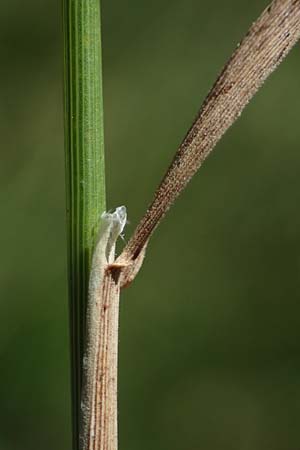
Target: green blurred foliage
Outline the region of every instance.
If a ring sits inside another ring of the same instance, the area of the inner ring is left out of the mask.
[[[134,284],[123,293],[121,305],[119,391],[120,449],[141,450],[218,450],[298,450],[300,446],[299,418],[300,414],[300,313],[299,290],[300,248],[300,178],[299,79],[300,65],[298,45],[248,107],[240,119],[219,144],[153,237],[143,269]],[[11,0],[2,3],[0,16],[1,80],[0,122],[2,146],[1,170],[2,242],[0,355],[1,367],[1,385],[0,450],[71,449],[68,337],[68,312],[66,282],[65,205],[62,100],[62,43],[60,2]],[[266,4],[264,0],[246,1],[198,0],[102,1],[107,188],[109,209],[124,203],[128,208],[130,223],[126,230],[128,237],[151,199],[154,190],[216,76],[238,41]]]

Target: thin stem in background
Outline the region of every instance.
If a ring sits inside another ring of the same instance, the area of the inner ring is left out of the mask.
[[[89,276],[93,249],[96,241],[101,213],[105,210],[104,136],[103,124],[102,77],[100,19],[100,0],[63,0],[63,18],[65,69],[64,76],[65,90],[65,143],[66,165],[67,221],[70,320],[71,355],[73,430],[73,450],[79,450],[80,408],[82,380],[82,364],[84,351],[86,306],[88,293]]]

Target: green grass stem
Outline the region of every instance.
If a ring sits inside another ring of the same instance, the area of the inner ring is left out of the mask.
[[[71,354],[73,429],[73,450],[79,450],[80,403],[81,399],[81,369],[83,357],[85,330],[85,316],[90,266],[100,215],[105,209],[105,182],[102,83],[100,15],[100,5],[99,0],[63,0],[64,61],[65,127],[66,179],[67,203],[67,229],[69,285]]]

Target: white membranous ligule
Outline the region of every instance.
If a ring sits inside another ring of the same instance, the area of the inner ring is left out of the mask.
[[[103,274],[103,268],[105,265],[113,263],[115,259],[115,247],[117,239],[123,231],[127,221],[127,214],[125,205],[116,208],[114,212],[103,212],[101,216],[101,220],[98,238],[95,248],[92,261],[89,284],[89,297],[93,296],[93,291],[99,287],[100,280]]]
[[[121,206],[116,208],[114,212],[110,213],[111,212],[104,212],[101,216],[102,221],[104,221],[105,225],[109,227],[110,230],[106,249],[106,257],[108,263],[113,263],[115,256],[115,244],[119,236],[121,236],[127,221],[127,211],[125,206]]]

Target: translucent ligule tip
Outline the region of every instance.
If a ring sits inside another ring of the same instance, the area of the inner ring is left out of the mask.
[[[104,212],[101,217],[109,231],[109,237],[107,242],[106,251],[107,261],[110,262],[114,261],[115,244],[118,238],[122,233],[126,224],[127,220],[127,212],[125,206],[121,206],[116,208],[113,212]]]
[[[119,208],[118,206],[113,214],[115,217],[114,221],[115,220],[119,222],[120,230],[119,234],[121,234],[126,224],[127,220],[127,210],[125,206],[120,206]]]
[[[125,206],[120,206],[115,209],[115,211],[111,212],[104,212],[101,217],[103,221],[104,220],[109,223],[113,224],[114,229],[117,234],[121,234],[126,224],[127,220],[127,211]]]

